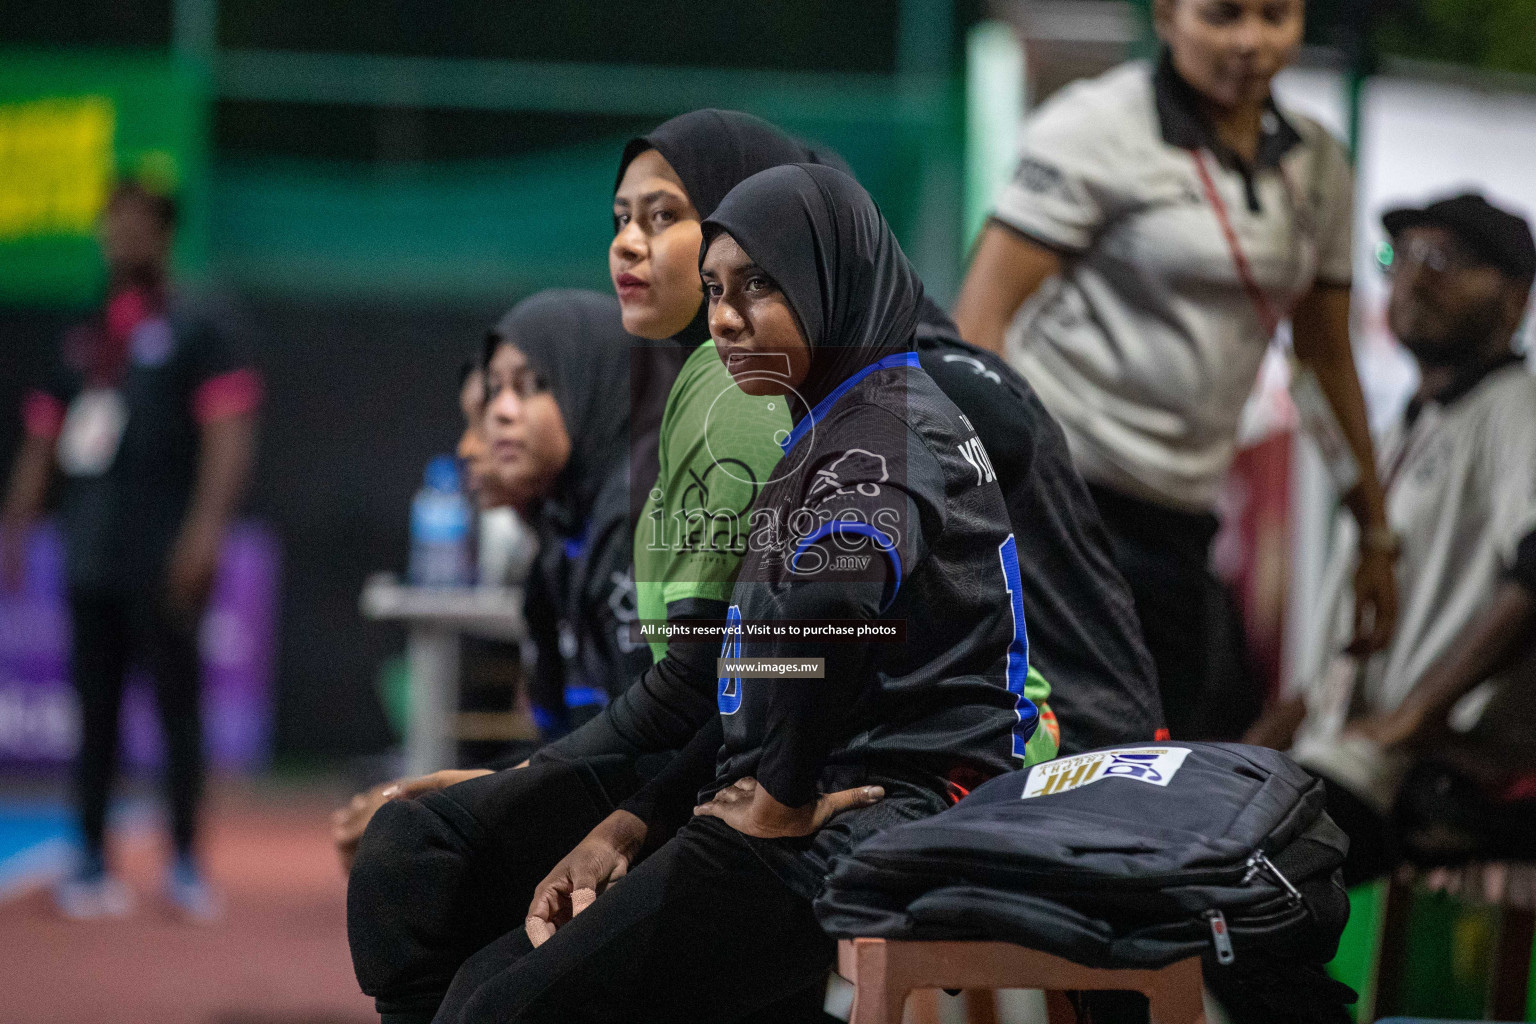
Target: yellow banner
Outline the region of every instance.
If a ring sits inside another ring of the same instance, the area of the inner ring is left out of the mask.
[[[92,232],[108,194],[114,170],[115,109],[111,100],[103,96],[85,96],[0,104],[0,240],[9,241],[44,235],[87,235]]]

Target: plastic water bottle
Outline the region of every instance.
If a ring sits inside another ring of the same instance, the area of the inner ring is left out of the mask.
[[[412,585],[422,587],[459,587],[472,585],[473,580],[471,551],[473,515],[470,503],[461,490],[459,468],[454,456],[442,455],[433,458],[426,467],[423,486],[413,498],[411,514],[411,549],[409,575]]]

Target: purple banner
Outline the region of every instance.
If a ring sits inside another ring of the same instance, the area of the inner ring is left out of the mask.
[[[263,768],[270,758],[272,719],[272,678],[280,556],[278,540],[263,525],[242,521],[229,534],[201,631],[203,727],[209,765],[222,770],[249,771]],[[61,537],[50,523],[35,529],[28,541],[26,577],[19,594],[0,589],[0,766],[60,767],[72,759],[78,740],[78,710],[68,674],[70,639]],[[123,761],[135,768],[157,767],[162,757],[161,736],[150,679],[138,668],[130,670],[121,719]]]

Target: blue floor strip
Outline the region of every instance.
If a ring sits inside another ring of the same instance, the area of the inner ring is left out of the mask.
[[[66,871],[77,845],[77,832],[69,809],[61,804],[0,802],[0,901],[36,884],[53,880]]]
[[[39,884],[48,884],[63,876],[73,864],[79,848],[79,835],[72,809],[63,802],[44,800],[0,800],[0,903]],[[137,831],[155,826],[157,819],[152,802],[138,799],[113,801],[108,817],[109,841],[112,832]]]

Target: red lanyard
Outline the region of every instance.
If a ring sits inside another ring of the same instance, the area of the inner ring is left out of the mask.
[[[159,304],[158,297],[150,290],[138,288],[126,288],[115,292],[110,296],[101,316],[97,350],[94,359],[92,385],[98,387],[115,387],[120,384],[128,361],[133,333],[144,322],[156,314]]]
[[[1207,167],[1203,151],[1191,148],[1190,152],[1207,199],[1219,223],[1240,281],[1251,302],[1268,339],[1274,336],[1283,317],[1274,308],[1256,280],[1230,220],[1227,209],[1218,192]],[[1296,200],[1288,179],[1281,168],[1277,168],[1294,206]]]
[[[1421,408],[1404,434],[1398,449],[1383,479],[1383,493],[1385,497],[1390,494],[1401,472],[1423,446],[1424,438],[1432,432],[1432,428],[1423,425],[1430,414],[1429,408]]]

